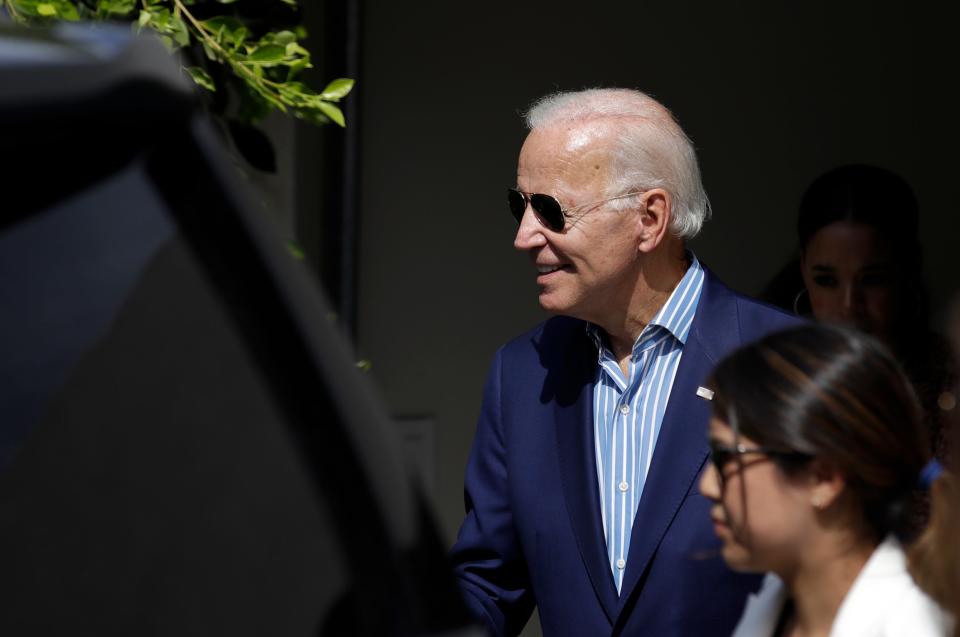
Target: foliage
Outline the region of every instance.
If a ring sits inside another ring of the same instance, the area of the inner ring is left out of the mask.
[[[319,92],[297,79],[303,70],[311,67],[311,54],[301,43],[307,33],[299,23],[299,9],[296,0],[263,0],[247,3],[236,0],[0,0],[0,4],[14,20],[27,24],[40,24],[56,20],[97,20],[130,21],[138,31],[154,30],[170,51],[181,51],[187,63],[184,70],[196,84],[208,92],[207,102],[214,112],[230,122],[235,139],[237,130],[244,130],[275,109],[317,124],[332,122],[344,127],[344,116],[337,103],[352,90],[353,79],[335,79]]]

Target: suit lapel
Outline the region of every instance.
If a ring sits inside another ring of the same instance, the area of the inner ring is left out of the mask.
[[[736,304],[733,295],[707,271],[704,285],[690,332],[683,351],[661,427],[652,461],[635,518],[624,580],[620,595],[620,609],[628,606],[637,586],[685,497],[698,475],[708,452],[706,430],[711,404],[696,393],[720,358],[719,354],[737,346],[740,341]]]
[[[606,553],[606,544],[602,527],[593,434],[593,385],[597,362],[597,352],[592,347],[585,332],[578,341],[583,347],[572,346],[573,354],[566,362],[575,370],[565,380],[566,387],[560,393],[570,396],[573,401],[555,401],[555,419],[562,486],[573,529],[581,556],[596,594],[611,624],[616,614],[617,593]]]

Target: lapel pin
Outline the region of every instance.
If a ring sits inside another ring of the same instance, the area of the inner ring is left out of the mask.
[[[714,393],[713,391],[705,387],[699,386],[696,392],[696,395],[706,400],[710,401],[713,399]]]

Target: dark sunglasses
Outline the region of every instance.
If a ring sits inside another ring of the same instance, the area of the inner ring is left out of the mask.
[[[539,193],[527,194],[511,187],[508,191],[508,200],[511,212],[519,225],[529,203],[540,222],[549,229],[555,232],[560,232],[565,228],[566,219],[574,216],[578,211],[607,202],[643,193],[644,191],[636,191],[601,200],[588,203],[565,210],[553,196]]]
[[[716,470],[720,484],[724,485],[724,470],[734,458],[749,454],[761,454],[769,457],[790,460],[799,464],[810,459],[810,455],[800,452],[786,451],[764,447],[747,447],[741,444],[733,446],[727,445],[711,440],[709,444],[710,452],[710,459]]]

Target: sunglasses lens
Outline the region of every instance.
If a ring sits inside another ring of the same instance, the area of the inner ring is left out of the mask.
[[[565,224],[565,220],[559,202],[551,196],[543,194],[533,194],[530,199],[533,209],[548,228],[556,232],[562,231]]]
[[[565,223],[565,219],[560,204],[553,197],[543,194],[532,194],[529,199],[530,204],[538,218],[545,226],[554,231],[559,232],[563,230]],[[527,206],[528,199],[524,194],[515,189],[508,189],[508,201],[511,212],[517,223],[521,222]]]
[[[508,189],[508,200],[511,212],[518,224],[520,223],[526,208],[526,197],[520,192],[514,189]]]

